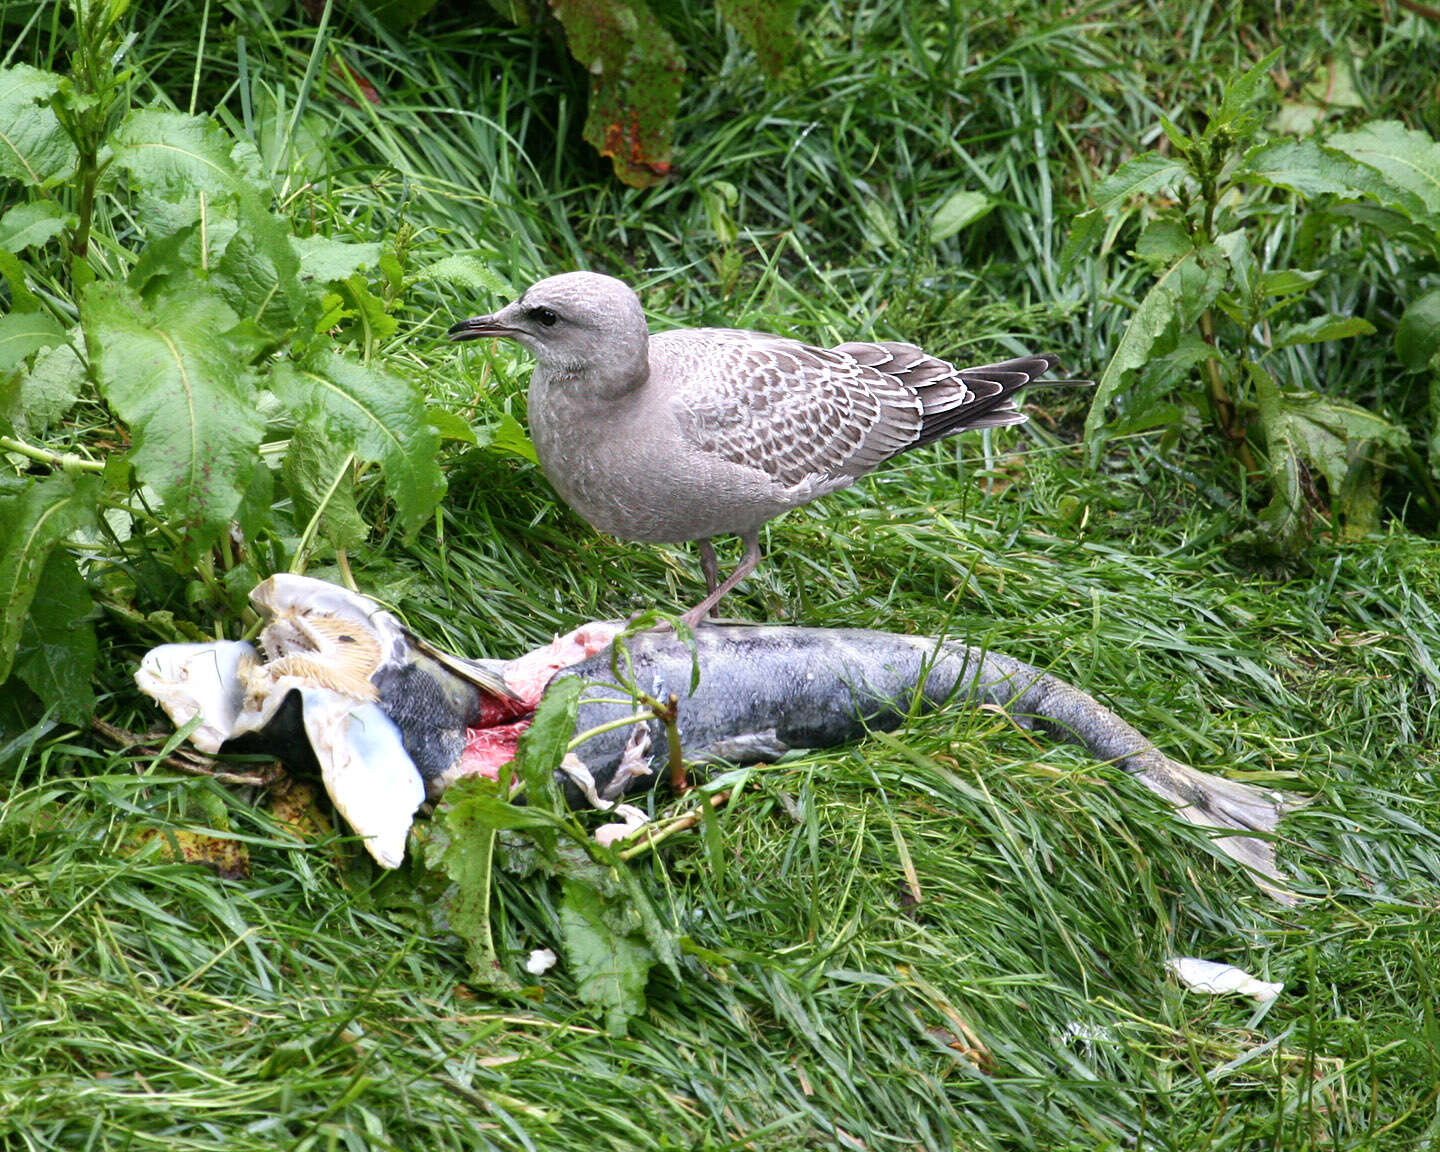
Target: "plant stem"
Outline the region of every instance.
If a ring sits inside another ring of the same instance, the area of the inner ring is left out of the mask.
[[[71,453],[60,453],[30,445],[7,436],[0,436],[0,450],[9,451],[69,472],[85,472],[100,473],[104,471],[106,465],[102,462],[87,460]]]

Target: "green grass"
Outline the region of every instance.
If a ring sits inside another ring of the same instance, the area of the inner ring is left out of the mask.
[[[1342,547],[1323,540],[1287,565],[1263,559],[1246,541],[1255,504],[1233,466],[1204,443],[1121,437],[1094,468],[1075,441],[1084,395],[1037,392],[1031,427],[926,450],[768,529],[765,562],[726,607],[750,619],[960,635],[1053,670],[1117,710],[1179,760],[1315,797],[1281,828],[1280,860],[1306,901],[1278,907],[1134,781],[985,713],[932,715],[856,747],[767,765],[720,818],[718,852],[692,833],[633,865],[670,927],[690,940],[681,982],[659,973],[627,1037],[608,1036],[562,966],[511,999],[469,984],[463,947],[437,916],[441,884],[414,866],[380,877],[350,840],[287,829],[258,790],[180,774],[158,755],[115,752],[91,732],[53,731],[14,743],[0,798],[0,1144],[13,1149],[1158,1149],[1419,1149],[1440,1145],[1440,1023],[1435,1019],[1440,832],[1433,810],[1440,728],[1440,545],[1395,520],[1383,536]],[[1030,4],[1017,11],[901,4],[815,7],[791,73],[773,89],[707,6],[667,5],[693,63],[678,130],[680,178],[646,194],[618,188],[578,141],[579,87],[550,47],[462,12],[395,37],[342,27],[317,56],[313,28],[262,4],[176,0],[138,27],[132,53],[141,100],[224,111],[257,139],[281,196],[321,231],[367,239],[405,233],[415,260],[471,251],[512,285],[577,264],[629,274],[659,322],[751,324],[819,341],[904,335],[961,359],[1046,346],[1085,372],[1102,368],[1134,299],[1140,270],[1093,257],[1062,275],[1057,254],[1087,187],[1154,138],[1159,114],[1193,118],[1229,72],[1283,40],[1292,78],[1336,52],[1355,56],[1369,116],[1406,114],[1436,133],[1436,41],[1358,1],[1291,16],[1270,5]],[[394,602],[425,637],[469,654],[512,655],[584,620],[692,603],[701,584],[691,550],[625,545],[593,533],[556,503],[538,471],[512,454],[456,445],[447,460],[449,492],[432,530],[349,558],[362,589]],[[526,361],[508,349],[458,351],[440,339],[452,319],[496,304],[417,282],[384,359],[483,427],[504,410],[522,417]],[[1381,339],[1297,351],[1326,386],[1400,415],[1423,408],[1418,378],[1400,378]],[[495,897],[497,939],[511,972],[558,935],[558,887],[512,855]],[[1329,254],[1331,307],[1383,318],[1424,269],[1381,245]],[[103,718],[139,732],[157,723],[128,676],[154,634],[118,615],[104,621]],[[1287,987],[1269,1008],[1182,993],[1163,967],[1176,954],[1230,961]],[[249,870],[234,879],[173,859],[182,834],[205,830],[245,844]],[[935,244],[929,214],[957,188],[985,189],[1002,203],[984,222]],[[16,60],[64,63],[47,14],[16,49]],[[144,564],[113,545],[91,560],[97,581],[130,576]],[[381,103],[346,97],[335,54],[378,84]],[[188,31],[209,11],[202,67]]]

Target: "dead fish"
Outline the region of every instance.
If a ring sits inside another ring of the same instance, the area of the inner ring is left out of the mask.
[[[689,642],[668,631],[624,636],[619,654],[612,647],[624,628],[614,621],[589,624],[512,662],[461,660],[422,644],[366,597],[309,578],[276,576],[259,587],[251,598],[269,620],[260,637],[267,661],[218,645],[170,645],[149,653],[136,680],[180,724],[199,714],[207,744],[229,727],[232,737],[261,738],[287,762],[313,753],[336,805],[370,846],[379,862],[393,868],[396,828],[409,822],[418,803],[408,772],[432,799],[464,774],[494,775],[507,759],[545,689],[559,675],[584,681],[575,734],[603,729],[578,743],[558,774],[572,805],[607,807],[664,779],[668,750],[663,724],[637,702],[631,687],[661,702],[676,697],[676,725],[688,760],[742,765],[772,759],[790,750],[826,748],[860,739],[869,730],[894,728],[908,715],[946,706],[998,705],[1018,723],[1079,745],[1134,776],[1173,805],[1184,820],[1219,831],[1217,846],[1250,869],[1265,890],[1287,900],[1267,835],[1297,798],[1204,773],[1165,756],[1123,719],[1070,684],[1020,661],[956,641],[863,630],[702,624]],[[308,711],[352,715],[322,697],[333,693],[354,708],[373,703],[399,730],[401,749],[379,742],[387,767],[374,771],[365,750],[342,759],[335,749],[346,733],[330,720],[327,750],[317,748]],[[282,688],[287,698],[307,676],[310,694],[301,693],[301,721],[271,700]],[[370,802],[369,791],[389,779],[407,798],[392,805]]]
[[[137,685],[160,704],[178,727],[200,718],[189,740],[203,752],[268,752],[302,773],[318,772],[334,804],[379,864],[390,869],[402,863],[408,830],[427,793],[410,749],[430,761],[458,758],[466,745],[466,724],[479,724],[516,710],[519,699],[495,671],[430,647],[372,600],[321,580],[279,573],[254,588],[249,599],[265,620],[257,648],[243,641],[164,645],[148,651],[135,675]]]

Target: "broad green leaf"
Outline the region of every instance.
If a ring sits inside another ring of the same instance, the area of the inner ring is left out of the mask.
[[[1136,257],[1151,265],[1166,267],[1172,265],[1195,247],[1194,240],[1182,220],[1171,214],[1149,221],[1137,239],[1134,250]]]
[[[274,525],[274,499],[275,479],[270,466],[262,459],[255,459],[250,478],[235,513],[235,521],[243,540],[254,541]],[[243,611],[247,603],[251,585],[239,588],[237,612]],[[231,569],[229,573],[234,574],[238,569]]]
[[[65,82],[58,76],[20,64],[0,70],[0,176],[17,180],[30,187],[45,188],[55,185],[73,173],[78,153],[48,102]]]
[[[443,258],[419,270],[415,277],[417,281],[432,281],[451,284],[475,294],[489,294],[508,301],[517,295],[510,281],[488,263],[470,255],[455,254]]]
[[[0,372],[14,368],[39,349],[53,347],[64,342],[66,338],[65,329],[56,321],[46,314],[37,312],[12,312],[0,317]]]
[[[1237,178],[1283,188],[1304,196],[1333,196],[1349,199],[1362,198],[1412,214],[1423,211],[1423,201],[1414,193],[1395,185],[1372,167],[1333,147],[1324,147],[1313,140],[1274,140],[1258,145],[1247,152],[1236,174]]]
[[[1263,273],[1260,278],[1260,290],[1262,295],[1268,297],[1284,297],[1302,294],[1323,279],[1326,274],[1323,270],[1307,271],[1296,269],[1278,269]]]
[[[272,386],[279,399],[302,420],[317,421],[322,435],[327,435],[363,461],[380,464],[402,528],[409,533],[424,523],[443,494],[444,482],[437,460],[440,439],[425,417],[424,399],[410,381],[373,364],[361,364],[327,351],[313,357],[302,365],[278,364],[272,374]]]
[[[569,878],[564,881],[560,915],[567,960],[577,979],[577,992],[583,1002],[604,1012],[606,1030],[613,1036],[625,1035],[629,1020],[645,1010],[644,989],[656,958],[637,933],[614,923],[619,918],[604,897],[591,885]]]
[[[74,531],[93,523],[100,490],[99,478],[89,475],[77,477],[61,472],[27,486],[23,493],[0,508],[0,597],[0,684],[9,678],[20,638],[42,575],[53,549]]]
[[[235,313],[220,299],[198,287],[187,297],[168,298],[158,309],[148,308],[131,289],[117,284],[94,284],[85,294],[81,313],[91,357],[104,397],[129,426],[134,444],[130,455],[139,478],[160,493],[172,522],[189,530],[203,543],[215,539],[233,514],[249,483],[263,428],[253,381],[222,334],[236,323]]]
[[[17,380],[18,425],[31,432],[44,432],[72,409],[85,381],[85,367],[69,342],[58,344],[37,356],[28,371],[21,373]]]
[[[294,431],[282,467],[284,484],[291,497],[296,531],[303,530],[324,502],[319,531],[337,550],[352,550],[359,548],[369,536],[369,530],[357,507],[352,454],[341,444],[331,439],[318,422],[302,422]]]
[[[495,826],[490,819],[494,804],[506,804],[495,792],[495,782],[478,778],[460,781],[450,788],[436,817],[444,826],[446,840],[439,862],[455,886],[446,903],[448,926],[466,942],[466,956],[475,980],[490,987],[506,987],[513,983],[500,967],[494,949],[490,916],[490,897],[495,851]]]
[[[1223,257],[1213,248],[1191,250],[1160,276],[1132,315],[1098,386],[1085,426],[1085,438],[1094,445],[1103,429],[1108,402],[1123,388],[1127,374],[1142,368],[1157,351],[1167,351],[1179,331],[1194,324],[1202,312],[1210,307],[1225,283],[1226,271]]]
[[[29,248],[42,246],[74,225],[77,218],[52,201],[36,201],[15,206],[0,217],[0,249],[17,255]]]
[[[1272,461],[1272,471],[1277,468],[1276,445],[1301,458],[1325,478],[1333,508],[1348,536],[1373,531],[1378,524],[1378,470],[1385,449],[1400,449],[1409,445],[1409,432],[1360,407],[1316,392],[1277,391],[1266,395],[1261,407],[1263,426]]]
[[[563,795],[554,783],[554,773],[559,767],[574,734],[579,696],[584,683],[577,677],[562,677],[553,681],[544,692],[530,725],[520,737],[515,763],[515,771],[524,782],[529,803],[559,812],[565,808]]]
[[[551,0],[550,9],[563,25],[570,53],[588,70],[591,80],[584,139],[603,155],[611,158],[617,178],[637,188],[654,185],[669,174],[673,124],[685,67],[683,56],[673,39],[643,0]]]
[[[399,326],[395,317],[391,315],[384,300],[373,292],[363,275],[355,274],[338,285],[343,295],[348,298],[349,305],[342,314],[344,318],[358,321],[358,334],[362,339],[363,346],[367,349],[394,336]]]
[[[740,35],[745,42],[756,54],[763,71],[772,78],[779,76],[796,43],[796,17],[800,7],[800,0],[717,0],[717,8],[721,15]]]
[[[459,442],[472,446],[480,446],[480,438],[468,422],[455,412],[435,406],[429,406],[426,411],[426,419],[436,430],[442,440]]]
[[[1220,107],[1210,118],[1204,134],[1207,139],[1223,129],[1235,137],[1242,137],[1249,134],[1262,118],[1261,98],[1273,92],[1274,85],[1268,73],[1282,52],[1277,47],[1250,69],[1226,84]]]
[[[241,190],[241,173],[232,157],[234,141],[214,119],[155,109],[143,109],[130,111],[111,138],[115,166],[129,172],[134,180],[148,191],[172,199],[204,191],[208,196],[228,196]]]
[[[1413,371],[1422,371],[1430,365],[1440,349],[1440,288],[1420,296],[1408,305],[1396,328],[1395,341],[1397,354],[1406,367]]]
[[[1243,229],[1236,229],[1216,237],[1215,245],[1224,255],[1236,293],[1249,308],[1259,297],[1261,276],[1258,261],[1253,250],[1250,233]],[[1247,321],[1241,320],[1241,327],[1248,327]]]
[[[1293,554],[1306,542],[1310,511],[1306,502],[1299,448],[1290,425],[1285,416],[1281,390],[1268,369],[1251,361],[1246,361],[1246,368],[1256,395],[1260,424],[1266,438],[1266,463],[1271,495],[1270,503],[1257,514],[1257,519],[1269,538],[1270,545],[1281,555]]]
[[[41,302],[28,287],[25,266],[17,257],[8,251],[0,249],[0,273],[4,278],[10,290],[11,313],[28,312],[38,312],[42,307]]]
[[[1418,199],[1431,217],[1440,217],[1440,144],[1423,132],[1407,128],[1397,120],[1369,123],[1356,131],[1336,135],[1327,142],[1329,146],[1380,172],[1391,186]]]
[[[239,198],[239,226],[215,266],[210,281],[238,315],[253,322],[259,330],[277,344],[300,325],[307,303],[307,294],[300,281],[300,262],[291,244],[287,225],[246,189]]]
[[[995,207],[997,202],[986,193],[969,190],[960,190],[953,193],[942,202],[933,214],[930,225],[931,241],[938,242],[947,239],[984,217]]]
[[[291,237],[291,244],[300,260],[300,276],[323,283],[346,280],[360,271],[378,266],[383,245],[374,242],[354,243],[334,239],[320,235],[304,237]]]
[[[1373,334],[1375,328],[1371,322],[1361,317],[1322,315],[1301,323],[1288,325],[1276,331],[1273,340],[1273,347],[1278,348],[1350,338],[1354,336]]]
[[[72,724],[85,724],[94,710],[95,700],[91,682],[98,654],[98,644],[92,620],[96,610],[89,589],[68,552],[57,548],[50,553],[39,577],[29,609],[29,620],[21,636],[16,654],[14,673],[48,706],[54,708],[59,719]]]
[[[508,412],[501,412],[498,422],[480,431],[481,444],[497,450],[518,456],[538,466],[538,457],[533,444],[518,420]]]
[[[886,250],[896,250],[902,246],[893,211],[879,198],[865,198],[862,210],[865,236],[869,243],[877,249]]]
[[[1183,164],[1156,152],[1147,152],[1128,161],[1100,183],[1093,192],[1094,207],[1076,217],[1061,255],[1062,266],[1069,267],[1082,251],[1098,248],[1108,226],[1128,211],[1131,201],[1189,178],[1188,171]]]

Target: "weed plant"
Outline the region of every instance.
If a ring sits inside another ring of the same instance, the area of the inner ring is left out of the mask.
[[[506,995],[473,980],[436,876],[413,863],[383,877],[313,803],[276,802],[277,788],[180,774],[164,748],[118,750],[96,731],[49,721],[0,734],[0,1144],[13,1149],[1013,1149],[1423,1149],[1440,1145],[1440,1023],[1435,1019],[1440,833],[1433,811],[1440,684],[1440,566],[1430,510],[1392,485],[1380,531],[1274,560],[1240,543],[1262,503],[1245,469],[1198,437],[1135,430],[1108,439],[1097,462],[1078,441],[1084,397],[1036,392],[1029,426],[921,451],[768,529],[767,561],[726,606],[751,619],[956,635],[1032,662],[1090,691],[1184,762],[1315,798],[1283,824],[1278,852],[1304,901],[1277,906],[1141,786],[1072,749],[1037,741],[990,712],[932,714],[855,747],[763,766],[714,823],[628,865],[680,946],[679,977],[657,967],[626,1035],[609,1033],[564,965],[532,978],[523,962],[559,936],[560,885],[507,855],[492,900],[496,948],[522,991]],[[1335,120],[1398,117],[1440,136],[1440,42],[1422,17],[1347,0],[1315,10],[1272,5],[821,5],[807,12],[799,55],[774,87],[706,5],[665,5],[693,64],[678,123],[679,176],[648,193],[619,188],[579,140],[583,86],[550,43],[465,10],[395,35],[339,10],[322,31],[280,4],[176,0],[130,15],[126,65],[137,105],[214,115],[254,147],[294,232],[388,247],[403,267],[393,330],[347,352],[421,387],[444,432],[445,496],[422,529],[404,537],[368,472],[355,488],[364,537],[341,555],[323,533],[309,543],[312,574],[349,570],[429,640],[467,654],[512,655],[582,621],[689,603],[699,584],[692,553],[602,538],[557,505],[517,435],[528,363],[507,349],[456,351],[442,330],[545,273],[578,265],[623,273],[642,287],[657,324],[747,324],[818,341],[908,337],[959,360],[1054,347],[1074,370],[1101,371],[1144,287],[1144,267],[1089,251],[1063,272],[1059,253],[1090,188],[1130,156],[1160,145],[1161,114],[1191,133],[1226,81],[1278,45],[1296,104],[1313,78],[1347,68],[1361,107],[1322,107]],[[181,576],[164,540],[147,529],[87,537],[85,578],[98,586],[98,716],[134,733],[156,725],[129,674],[166,627],[237,635],[239,622]],[[1294,353],[1336,393],[1403,423],[1428,420],[1421,377],[1399,372],[1388,339],[1402,304],[1436,275],[1402,240],[1372,234],[1328,258],[1325,311],[1365,314],[1378,336]],[[64,72],[69,18],[59,4],[0,2],[10,63]],[[1174,955],[1223,960],[1286,986],[1268,1006],[1183,992],[1165,970]],[[94,454],[115,424],[93,395],[52,432],[52,447]],[[128,274],[137,223],[120,210],[98,221],[97,260]],[[272,562],[298,547],[305,520],[277,495]],[[184,861],[208,836],[243,854],[232,869]],[[469,281],[418,272],[462,256]],[[64,303],[74,287],[59,273],[35,293]],[[43,465],[8,455],[15,479]],[[1296,244],[1297,219],[1266,242]]]

